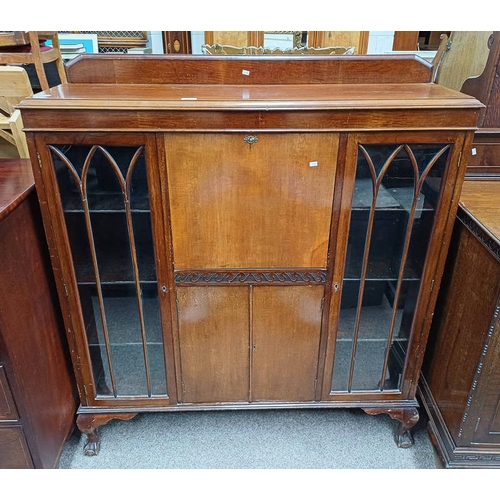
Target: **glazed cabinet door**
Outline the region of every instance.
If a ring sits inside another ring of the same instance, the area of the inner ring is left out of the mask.
[[[323,399],[399,399],[412,398],[418,373],[418,362],[423,353],[418,351],[424,343],[426,322],[432,315],[432,291],[438,268],[442,265],[447,246],[444,242],[451,231],[449,220],[458,169],[458,161],[464,138],[453,134],[380,134],[353,134],[348,139],[345,178],[339,215],[333,284],[323,390]]]
[[[169,215],[171,226],[173,265],[177,302],[179,389],[184,403],[254,402],[259,401],[311,401],[315,399],[327,262],[338,147],[338,133],[235,133],[165,133],[165,154]]]
[[[71,323],[78,360],[77,366],[88,404],[102,405],[125,404],[169,404],[171,395],[169,379],[171,368],[167,362],[169,355],[169,310],[164,275],[165,259],[162,255],[163,227],[161,203],[157,194],[159,184],[156,160],[155,137],[146,135],[86,135],[82,138],[62,134],[51,138],[37,137],[37,144],[45,189],[62,269],[66,299],[70,304]]]

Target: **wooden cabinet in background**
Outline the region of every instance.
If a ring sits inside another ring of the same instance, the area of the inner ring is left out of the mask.
[[[399,421],[395,442],[404,448],[412,444],[410,429],[418,420],[416,386],[473,133],[481,105],[474,99],[429,83],[431,68],[414,57],[201,57],[177,55],[139,58],[88,56],[67,67],[70,83],[24,101],[21,107],[41,203],[81,398],[77,425],[89,437],[84,451],[91,456],[100,450],[96,429],[113,418],[131,419],[137,412],[225,409],[358,407],[370,414],[386,413]]]
[[[0,164],[0,287],[0,469],[49,468],[57,467],[61,452],[74,427],[77,403],[76,391],[52,272],[29,160],[1,159]]]
[[[467,181],[464,185],[450,250],[424,364],[420,387],[423,403],[429,417],[429,432],[445,466],[449,468],[500,468],[500,227],[498,215],[500,211],[500,180]]]

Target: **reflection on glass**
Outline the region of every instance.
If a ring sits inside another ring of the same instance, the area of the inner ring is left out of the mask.
[[[50,146],[60,192],[79,291],[96,388],[97,396],[163,396],[167,394],[165,364],[161,331],[160,316],[144,150],[141,146],[63,146]]]
[[[378,145],[359,146],[358,160],[348,241],[346,265],[343,284],[332,381],[332,391],[379,391],[399,389],[402,375],[402,362],[410,333],[435,214],[450,145]]]

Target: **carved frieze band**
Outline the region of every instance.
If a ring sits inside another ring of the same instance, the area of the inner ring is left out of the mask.
[[[475,454],[473,455],[468,455],[461,457],[463,456],[459,457],[464,460],[473,461],[482,461],[487,462],[496,461],[500,461],[500,455],[492,455],[494,454],[489,455]]]
[[[498,242],[492,237],[471,217],[461,208],[459,207],[457,217],[476,237],[496,258],[500,260],[500,246]]]
[[[175,271],[175,283],[179,285],[186,284],[192,285],[197,284],[301,284],[322,284],[326,283],[326,270],[288,270],[284,271]]]

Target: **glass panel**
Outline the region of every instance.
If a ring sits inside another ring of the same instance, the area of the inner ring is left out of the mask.
[[[392,144],[359,146],[359,150],[342,293],[331,391],[378,391],[399,389],[401,381],[403,362],[410,333],[424,265],[450,146],[442,145],[403,145]]]
[[[167,394],[165,364],[162,337],[151,219],[148,193],[144,149],[140,146],[62,146],[50,146],[59,187],[79,291],[97,392],[97,396],[163,396]]]

